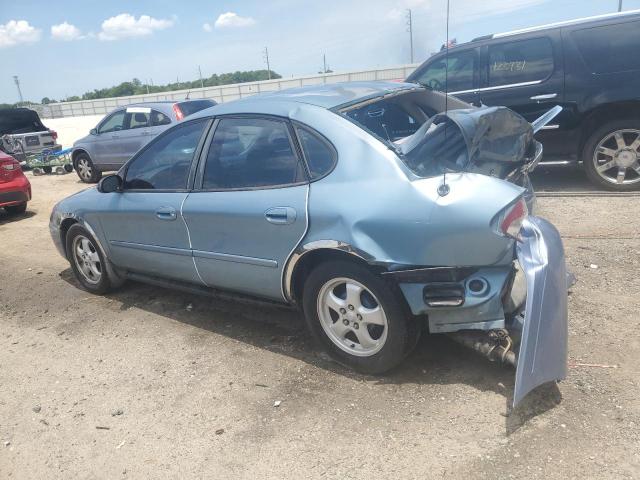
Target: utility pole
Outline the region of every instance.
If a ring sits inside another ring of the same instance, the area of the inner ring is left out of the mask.
[[[146,90],[148,95],[150,93],[149,89],[149,85],[150,84],[146,83]]]
[[[414,56],[413,41],[412,20],[412,13],[411,9],[407,9],[407,15],[406,19],[407,23],[407,32],[409,33],[410,43],[410,63],[414,63]]]
[[[19,94],[20,102],[23,103],[24,103],[23,96],[21,91],[19,79],[17,75],[14,75],[13,78],[17,88]]]
[[[204,88],[204,85],[200,65],[198,65],[199,76],[201,85],[201,88]]]
[[[271,73],[269,60],[268,49],[265,45],[265,47],[263,53],[266,63],[268,72],[268,79],[271,80]]]
[[[323,54],[323,73],[326,74],[327,72],[326,55],[327,54]]]
[[[622,10],[622,0],[619,0],[618,12],[621,12]]]

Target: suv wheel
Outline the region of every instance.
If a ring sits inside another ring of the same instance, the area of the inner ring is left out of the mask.
[[[103,294],[119,286],[123,282],[117,278],[110,278],[109,271],[107,267],[107,261],[100,249],[97,242],[90,232],[82,226],[78,224],[74,224],[69,229],[65,238],[67,256],[75,276],[84,289],[92,293]]]
[[[89,156],[85,153],[81,153],[77,155],[75,163],[76,172],[81,180],[86,183],[97,183],[100,179],[102,177],[102,173],[95,168],[92,161]]]
[[[583,163],[587,174],[591,181],[607,189],[615,191],[626,191],[640,188],[640,120],[629,119],[612,122],[596,130],[587,140],[583,154]]]
[[[333,261],[319,266],[310,273],[305,282],[303,296],[303,309],[308,326],[316,339],[337,362],[363,373],[374,374],[383,373],[398,365],[412,350],[420,333],[417,322],[407,315],[399,291],[363,266],[351,262]]]

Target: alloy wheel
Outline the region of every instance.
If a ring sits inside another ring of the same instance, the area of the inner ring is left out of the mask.
[[[78,173],[82,179],[86,180],[90,180],[92,176],[92,168],[89,160],[85,158],[80,158],[77,164]]]
[[[342,350],[352,355],[364,357],[374,355],[383,348],[388,334],[388,321],[382,306],[373,293],[362,284],[352,279],[344,278],[337,278],[326,282],[320,290],[317,302],[318,316],[323,329],[331,341]]]
[[[75,264],[78,270],[87,282],[94,285],[100,282],[102,275],[102,267],[97,250],[93,243],[86,237],[82,235],[78,235],[73,242],[73,256]]]
[[[640,130],[632,129],[624,129],[612,132],[603,138],[597,145],[594,152],[592,161],[596,171],[601,178],[610,183],[621,185],[635,184],[640,182]]]

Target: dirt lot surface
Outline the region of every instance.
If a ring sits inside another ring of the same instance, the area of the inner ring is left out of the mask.
[[[385,377],[358,376],[332,363],[312,345],[298,313],[234,300],[197,297],[132,283],[103,298],[78,289],[67,262],[56,253],[46,226],[54,202],[84,187],[74,175],[31,177],[35,196],[24,218],[0,216],[0,478],[42,479],[199,478],[303,479],[550,478],[640,478],[640,316],[637,309],[640,290],[640,197],[540,198],[540,213],[555,223],[563,235],[569,266],[578,279],[570,294],[570,375],[564,383],[538,389],[513,413],[508,408],[514,382],[513,372],[488,362],[441,336],[423,337],[413,355],[398,369]],[[580,178],[570,184],[573,191],[588,188]]]

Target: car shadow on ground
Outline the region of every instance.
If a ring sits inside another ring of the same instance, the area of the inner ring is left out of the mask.
[[[26,212],[19,214],[10,214],[6,212],[7,211],[0,207],[0,225],[11,223],[30,218],[36,215],[36,212],[28,210]]]
[[[545,192],[572,192],[574,193],[599,191],[606,192],[606,190],[590,182],[582,168],[574,167],[549,167],[539,166],[530,176],[535,191],[540,193]]]
[[[139,309],[193,326],[205,332],[210,332],[240,341],[268,351],[288,356],[338,375],[383,385],[387,384],[448,385],[458,384],[467,385],[477,390],[493,392],[503,397],[505,401],[505,430],[507,435],[516,431],[530,419],[553,408],[561,402],[561,394],[556,385],[543,385],[529,395],[515,410],[511,409],[515,375],[515,370],[490,362],[474,352],[457,344],[444,335],[431,335],[423,334],[416,348],[400,366],[383,375],[375,376],[358,374],[331,360],[314,342],[307,330],[301,313],[297,310],[282,306],[265,304],[233,295],[221,294],[213,297],[193,295],[129,281],[122,288],[107,296],[120,304],[119,308],[123,313],[133,308]],[[74,286],[78,286],[70,268],[60,274],[61,278]],[[456,397],[453,401],[463,406],[468,399]]]

